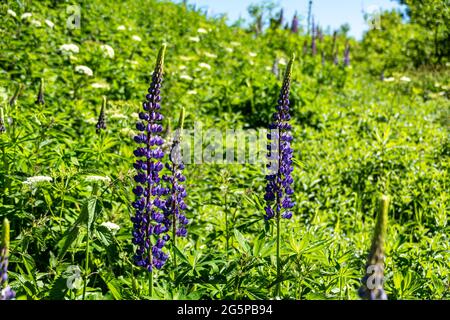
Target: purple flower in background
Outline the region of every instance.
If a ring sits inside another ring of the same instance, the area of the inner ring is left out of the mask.
[[[96,125],[96,132],[98,135],[101,131],[102,130],[106,130],[105,110],[106,106],[106,98],[107,97],[103,96],[103,101],[99,116],[98,121]]]
[[[8,273],[9,251],[9,244],[10,230],[9,221],[5,218],[3,222],[2,232],[2,236],[0,246],[0,300],[11,300],[15,298],[15,293],[8,285],[8,276],[7,271]]]
[[[187,234],[186,226],[189,222],[185,215],[183,213],[187,208],[184,199],[187,195],[185,187],[182,184],[186,179],[182,172],[184,168],[180,146],[184,122],[185,112],[183,107],[180,115],[179,128],[176,132],[173,140],[169,160],[171,162],[166,164],[166,168],[170,171],[170,175],[164,175],[163,180],[168,182],[170,185],[169,195],[165,205],[164,213],[166,218],[171,221],[173,243],[175,243],[175,237],[185,237]]]
[[[299,31],[299,22],[297,14],[295,14],[292,21],[291,28],[291,32],[297,34]]]
[[[361,281],[361,286],[358,291],[359,298],[366,300],[387,300],[388,298],[386,293],[383,287],[384,283],[384,271],[385,249],[385,243],[387,231],[388,218],[388,214],[390,198],[386,195],[382,195],[379,200],[379,205],[375,229],[369,254],[367,260],[365,274]]]
[[[315,56],[317,52],[316,37],[314,22],[314,18],[313,17],[312,24],[312,42],[311,44],[312,56]]]
[[[41,77],[39,90],[38,94],[37,99],[35,102],[35,104],[45,104],[44,95],[44,79],[42,78]]]
[[[275,216],[278,221],[281,217],[289,219],[293,216],[291,210],[295,204],[291,199],[293,192],[291,186],[293,179],[291,174],[293,170],[292,161],[293,150],[290,144],[293,139],[291,132],[289,108],[290,103],[289,99],[291,79],[292,67],[295,56],[293,56],[289,62],[286,69],[283,84],[277,106],[277,111],[273,116],[273,121],[269,128],[271,130],[267,137],[271,143],[268,146],[268,154],[269,162],[268,167],[270,171],[266,177],[267,183],[265,195],[266,204],[264,217],[267,221]]]
[[[349,65],[350,67],[350,46],[348,42],[347,42],[344,53],[344,66],[348,67]]]
[[[137,122],[136,127],[139,132],[133,139],[140,145],[133,152],[137,159],[133,167],[137,170],[134,180],[138,183],[133,190],[136,198],[132,205],[135,210],[135,216],[131,219],[133,223],[133,242],[137,247],[134,259],[136,265],[144,267],[151,272],[154,268],[160,269],[164,264],[169,256],[162,251],[164,244],[168,239],[168,235],[163,235],[169,230],[170,220],[163,214],[167,204],[160,198],[169,191],[161,186],[159,174],[164,167],[161,160],[164,156],[162,149],[163,139],[160,135],[162,131],[161,122],[163,118],[159,112],[161,98],[160,93],[162,81],[163,67],[166,46],[164,44],[158,54],[156,66],[152,76],[152,81],[143,106],[144,112],[139,113],[140,121]]]
[[[2,107],[0,107],[0,134],[5,133],[3,132],[7,132],[6,131],[4,116],[4,112]]]

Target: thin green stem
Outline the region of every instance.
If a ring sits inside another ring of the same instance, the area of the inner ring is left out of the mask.
[[[89,272],[88,267],[89,269],[89,256],[90,234],[89,229],[88,227],[87,234],[86,248],[85,257],[85,276],[83,288],[83,294],[82,299],[85,300],[85,297],[87,284]]]
[[[281,272],[280,253],[280,212],[278,209],[277,214],[277,218],[276,243],[276,266],[277,270],[276,281],[278,281],[276,285],[276,296],[279,296],[280,292],[280,281],[279,283]]]
[[[153,295],[153,272],[149,272],[149,296],[152,297]]]

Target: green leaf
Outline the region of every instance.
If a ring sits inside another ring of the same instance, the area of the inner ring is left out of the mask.
[[[244,252],[245,253],[250,253],[250,247],[247,241],[244,237],[241,232],[236,229],[234,229],[234,233],[237,240],[240,246]]]

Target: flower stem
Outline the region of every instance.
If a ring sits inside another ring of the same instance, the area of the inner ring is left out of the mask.
[[[85,300],[85,297],[87,284],[89,272],[88,273],[89,261],[89,251],[90,237],[89,230],[88,228],[87,235],[86,247],[85,258],[85,276],[83,288],[83,294],[82,299]]]
[[[277,225],[276,236],[276,269],[277,267],[276,280],[277,281],[275,292],[275,296],[279,296],[280,292],[280,281],[279,283],[281,273],[280,258],[280,210],[277,210],[277,214],[276,221]]]
[[[148,273],[149,277],[149,296],[152,297],[153,295],[153,272],[150,272]]]

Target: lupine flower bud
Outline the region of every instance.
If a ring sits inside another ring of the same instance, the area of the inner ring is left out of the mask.
[[[4,108],[0,107],[0,134],[4,133],[5,132],[6,132],[4,113],[3,109]]]
[[[316,32],[314,21],[314,16],[312,19],[312,37],[311,48],[312,56],[315,56],[317,52],[316,37]]]
[[[170,162],[166,166],[171,173],[171,174],[163,176],[163,180],[170,182],[170,195],[168,198],[164,211],[166,218],[170,219],[172,223],[173,236],[185,237],[187,234],[186,226],[189,221],[182,212],[187,208],[184,199],[187,195],[185,188],[181,183],[185,181],[185,177],[182,173],[184,166],[181,153],[180,145],[182,138],[182,133],[184,124],[185,112],[185,108],[181,109],[179,121],[179,126],[175,134],[172,144],[169,158]]]
[[[390,200],[388,196],[382,195],[379,201],[379,212],[378,212],[376,225],[371,247],[366,266],[366,273],[362,280],[362,285],[359,290],[358,293],[361,298],[367,300],[387,300],[387,296],[383,288],[384,278],[384,262],[385,254],[384,247],[386,235],[388,218],[388,209]]]
[[[44,80],[42,77],[40,80],[40,85],[38,94],[37,99],[35,103],[37,104],[41,104],[41,105],[45,104],[44,95]]]
[[[292,33],[297,34],[299,31],[299,22],[297,14],[295,14],[292,21],[291,30]]]
[[[348,67],[349,65],[350,67],[350,46],[347,42],[344,53],[344,66]]]
[[[289,220],[292,216],[291,210],[295,204],[291,199],[293,191],[291,187],[293,180],[291,174],[293,170],[292,161],[293,151],[289,143],[292,141],[291,128],[289,123],[290,118],[289,109],[289,97],[291,81],[292,68],[295,57],[294,54],[286,67],[283,84],[276,109],[278,110],[273,116],[274,121],[270,126],[271,131],[268,137],[270,143],[268,146],[268,153],[270,172],[266,177],[267,183],[265,197],[266,203],[264,219],[268,220],[274,217],[279,220],[281,216]]]
[[[96,133],[98,134],[100,133],[102,129],[105,130],[106,130],[105,110],[106,109],[107,99],[104,95],[101,109],[99,115],[98,121],[96,125]]]
[[[167,241],[166,233],[170,228],[171,222],[164,213],[166,202],[160,197],[167,194],[168,190],[160,185],[159,172],[164,168],[160,160],[165,156],[161,146],[164,142],[163,138],[159,135],[162,131],[161,121],[163,117],[159,112],[161,99],[160,92],[163,79],[163,67],[166,45],[163,45],[158,54],[157,60],[150,87],[146,96],[147,100],[143,104],[144,111],[140,116],[141,121],[137,121],[136,128],[141,132],[135,138],[139,145],[134,154],[138,158],[134,165],[137,173],[134,178],[138,185],[132,190],[137,199],[131,204],[135,209],[135,215],[132,219],[133,225],[133,242],[137,247],[134,259],[135,264],[145,268],[151,272],[154,268],[161,269],[169,256],[162,251],[161,239]]]
[[[338,65],[339,64],[338,53],[338,49],[336,49],[336,51],[334,53],[333,57],[333,61],[334,65]]]
[[[23,85],[21,84],[19,84],[12,98],[10,99],[9,104],[11,107],[15,106],[17,99],[21,92],[23,88]]]
[[[9,221],[5,218],[3,222],[2,232],[2,236],[0,246],[0,300],[10,300],[15,298],[15,293],[8,285],[8,276],[7,274],[8,270],[9,252],[10,234],[10,230]]]

